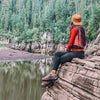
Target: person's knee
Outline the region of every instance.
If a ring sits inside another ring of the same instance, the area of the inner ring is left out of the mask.
[[[56,51],[54,55],[56,56],[59,55],[59,51]]]

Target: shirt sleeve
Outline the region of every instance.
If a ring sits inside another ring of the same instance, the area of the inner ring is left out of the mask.
[[[66,51],[70,48],[71,48],[74,42],[75,37],[77,32],[77,29],[75,28],[73,28],[71,32],[71,35],[67,48],[65,48],[65,52]]]

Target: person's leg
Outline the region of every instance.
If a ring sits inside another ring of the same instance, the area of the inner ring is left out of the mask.
[[[73,58],[82,58],[80,59],[84,58],[84,52],[80,52],[78,51],[74,52],[75,51],[67,53],[65,55],[61,56],[60,61],[61,65],[62,64],[66,62],[70,62]]]
[[[58,67],[60,63],[59,64],[60,60],[60,57],[68,52],[65,51],[59,51],[55,53],[53,63],[53,67],[50,73],[43,78],[42,79],[43,81],[47,81],[50,80],[48,81],[52,80],[56,80],[58,78],[56,74],[56,71],[58,70],[56,70]]]
[[[57,58],[59,59],[55,60],[54,61],[53,69],[51,70],[56,70],[57,71],[60,63],[61,64],[62,64],[66,62],[70,62],[75,56],[74,52],[68,52],[59,57]],[[56,62],[55,63],[55,61],[56,61]],[[57,61],[58,61],[58,62],[57,63]]]
[[[56,67],[53,66],[53,68],[51,72],[54,71],[56,71],[58,68],[60,63],[61,64],[62,64],[66,62],[70,62],[73,58],[82,58],[80,59],[84,58],[84,52],[68,52],[64,53],[60,52],[61,53],[56,53],[55,56],[54,61],[59,61],[59,63],[57,67],[56,65],[58,64],[56,64],[57,62],[53,64],[56,66]],[[57,76],[56,74],[52,74],[50,77],[50,73],[46,79],[46,80],[45,82],[45,78],[43,83],[42,86],[46,87],[48,85],[53,81],[51,80],[56,80],[57,79],[56,75]],[[56,60],[56,58],[59,58],[59,60]],[[48,81],[48,82],[47,83],[47,81]]]
[[[55,60],[55,61],[59,61],[58,63],[57,62],[54,62],[54,63],[57,63],[57,64],[55,64],[56,66],[53,66],[53,70],[56,70],[56,72],[59,66],[59,64],[64,64],[65,62],[71,62],[71,61],[73,58],[81,58],[81,59],[84,58],[84,52],[79,52],[78,50],[77,52],[68,52],[64,54],[59,57],[59,60]],[[57,64],[58,64],[58,65]]]
[[[69,52],[65,51],[59,51],[57,52],[56,52],[54,56],[53,63],[52,70],[56,70],[57,72],[57,69],[60,63],[60,60],[61,56],[65,55],[65,54]]]

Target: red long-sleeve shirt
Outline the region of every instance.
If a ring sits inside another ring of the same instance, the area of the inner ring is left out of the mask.
[[[70,48],[71,48],[74,43],[75,38],[77,31],[76,27],[75,29],[74,27],[71,32],[71,35],[67,48],[65,48],[65,52],[66,51]]]

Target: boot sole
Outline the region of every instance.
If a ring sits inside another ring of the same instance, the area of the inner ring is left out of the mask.
[[[48,87],[49,88],[53,86],[54,84],[53,80],[52,82],[51,82],[48,84],[44,86],[41,87],[45,88]]]
[[[41,80],[43,81],[54,81],[58,79],[58,77],[54,77],[56,78],[44,79]]]

